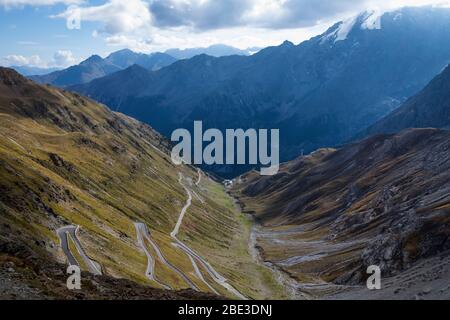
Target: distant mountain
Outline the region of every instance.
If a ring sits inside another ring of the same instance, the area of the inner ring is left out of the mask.
[[[428,127],[441,128],[450,128],[450,64],[444,71],[430,82],[421,92],[407,100],[402,106],[386,117],[382,119],[365,131],[364,136],[381,133],[390,133],[397,132],[403,129],[410,128],[424,128]]]
[[[37,67],[21,66],[11,66],[10,68],[14,69],[15,70],[24,76],[39,75],[43,75],[57,71],[61,69],[62,68],[41,68]]]
[[[42,83],[51,84],[56,86],[63,87],[83,83],[87,83],[93,80],[118,71],[122,70],[121,68],[109,63],[97,55],[93,55],[78,65],[72,66],[66,69],[50,73],[50,74],[38,76],[30,76],[29,78],[37,82]]]
[[[450,9],[426,8],[407,8],[381,15],[374,13],[363,13],[348,21],[337,23],[323,34],[297,45],[287,41],[278,47],[269,47],[251,56],[231,56],[218,58],[202,55],[186,60],[179,61],[154,73],[138,68],[124,71],[72,88],[127,114],[149,123],[165,135],[170,135],[174,129],[181,127],[191,129],[194,120],[203,120],[204,128],[280,128],[282,160],[292,159],[303,151],[309,152],[319,147],[337,145],[349,139],[391,112],[420,90],[442,70],[450,60]]]
[[[156,53],[148,55],[140,53],[136,53],[130,50],[126,49],[120,51],[114,52],[104,59],[97,55],[92,56],[78,65],[70,67],[66,69],[39,76],[32,76],[29,78],[40,83],[45,83],[63,87],[78,84],[83,84],[124,69],[136,64],[141,66],[149,70],[157,70],[173,63],[176,59],[164,53]]]
[[[121,69],[125,69],[135,64],[143,67],[149,70],[155,71],[171,64],[175,62],[177,59],[167,54],[158,52],[150,54],[137,53],[132,51],[128,49],[124,49],[113,53],[108,56],[105,61],[121,68]]]
[[[178,59],[189,59],[195,56],[199,55],[204,54],[215,57],[220,57],[233,55],[237,55],[246,56],[251,55],[259,51],[261,48],[251,48],[244,50],[238,49],[231,46],[221,44],[217,44],[204,48],[199,48],[177,49],[170,49],[165,51],[165,53]]]
[[[338,150],[323,149],[282,165],[278,174],[271,177],[263,177],[254,171],[236,179],[232,193],[237,196],[244,211],[251,213],[261,225],[255,237],[264,259],[285,271],[294,279],[299,279],[298,286],[306,293],[316,297],[340,290],[333,284],[348,285],[365,284],[367,267],[371,265],[380,266],[383,277],[383,293],[385,298],[414,297],[414,286],[420,286],[420,279],[426,279],[429,271],[426,261],[435,256],[432,275],[441,283],[448,281],[442,274],[448,274],[448,255],[450,248],[450,183],[450,131],[436,129],[410,129],[394,135],[379,135],[354,144],[347,145]],[[414,282],[408,281],[404,273],[413,266]],[[373,296],[365,287],[360,294],[366,299]],[[397,274],[397,278],[387,278]]]

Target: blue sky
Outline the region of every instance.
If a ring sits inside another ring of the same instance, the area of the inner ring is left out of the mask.
[[[275,45],[287,40],[298,43],[325,30],[330,24],[367,9],[375,9],[383,11],[407,5],[442,4],[448,5],[450,1],[433,0],[259,0],[67,0],[0,0],[0,26],[1,30],[0,65],[29,65],[43,67],[64,67],[78,62],[93,54],[105,55],[113,51],[126,48],[142,52],[162,51],[171,48],[202,47],[218,43],[222,43],[241,48]],[[73,30],[67,28],[66,21],[74,12],[81,17],[81,28]]]
[[[99,23],[93,22],[84,24],[80,30],[69,30],[66,26],[66,21],[63,19],[49,18],[65,10],[66,6],[62,4],[58,4],[53,6],[32,6],[0,8],[0,27],[2,31],[0,36],[2,45],[0,48],[0,58],[4,58],[10,56],[21,56],[26,57],[39,56],[41,61],[35,63],[42,66],[51,65],[55,55],[60,51],[64,51],[71,52],[74,60],[69,62],[77,61],[89,55],[94,52],[104,54],[110,51],[101,39],[92,38],[92,34],[99,25]]]

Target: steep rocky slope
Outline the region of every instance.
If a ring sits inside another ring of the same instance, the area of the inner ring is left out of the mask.
[[[220,185],[201,172],[189,166],[175,167],[167,154],[168,143],[150,127],[78,95],[54,88],[33,83],[12,70],[0,68],[0,260],[9,261],[16,251],[28,248],[60,274],[71,255],[86,272],[93,264],[107,277],[127,279],[151,287],[177,290],[189,288],[235,298],[230,286],[246,297],[275,297],[281,292],[267,270],[254,262],[248,252],[249,225]],[[140,223],[148,229],[148,236],[140,242],[135,223]],[[56,232],[69,225],[80,226],[73,234]],[[212,268],[225,279],[226,285],[210,276]],[[196,257],[182,249],[180,242],[196,252]],[[33,268],[33,261],[23,258],[15,264],[27,263]],[[178,225],[177,246],[172,232]],[[67,237],[68,249],[64,249],[63,237]],[[86,297],[95,297],[95,290],[91,290]],[[132,292],[132,283],[128,281],[127,290]],[[15,244],[12,251],[4,244]],[[42,286],[35,287],[44,296]],[[83,250],[77,248],[77,239]],[[49,288],[51,295],[55,288]],[[184,216],[180,219],[184,207]]]
[[[383,277],[395,276],[426,259],[442,254],[444,258],[450,255],[450,132],[436,129],[413,129],[396,134],[375,136],[361,142],[346,146],[339,150],[323,149],[283,165],[279,174],[272,177],[262,177],[253,172],[238,178],[232,192],[239,198],[245,211],[253,214],[261,226],[256,231],[256,240],[264,260],[285,271],[297,281],[296,289],[322,296],[344,287],[361,285],[367,277],[366,268],[371,265],[380,265]],[[447,280],[441,279],[440,284],[444,286]],[[364,293],[369,294],[368,290],[360,290]]]

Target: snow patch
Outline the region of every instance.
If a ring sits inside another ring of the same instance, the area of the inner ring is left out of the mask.
[[[338,29],[336,31],[336,35],[335,42],[340,41],[346,40],[349,34],[353,28],[357,20],[355,16],[354,18],[347,19],[346,21],[342,22]]]
[[[380,30],[381,28],[381,18],[383,14],[383,12],[379,11],[371,11],[363,14],[363,21],[361,24],[361,29],[366,30]]]
[[[323,36],[321,43],[323,43],[327,41],[328,40],[333,39],[335,43],[339,41],[341,41],[346,40],[349,34],[353,29],[357,21],[357,17],[354,17],[341,22],[340,22],[336,29],[330,33]]]
[[[338,23],[336,28],[328,33],[324,34],[320,42],[322,45],[326,42],[331,40],[335,43],[339,41],[343,41],[347,39],[349,35],[355,27],[358,28],[358,27],[362,30],[382,30],[382,25],[381,20],[383,15],[390,11],[373,10],[361,13],[354,17],[345,20]],[[401,12],[397,12],[393,18],[393,20],[397,20],[402,19],[403,15]]]
[[[339,23],[335,30],[327,34],[322,37],[321,44],[331,39],[333,39],[335,43],[339,41],[343,41],[347,39],[352,30],[354,29],[356,24],[359,24],[360,29],[365,30],[377,30],[381,29],[381,18],[384,13],[383,11],[368,11],[360,14],[356,16],[343,21]],[[397,19],[402,17],[400,15]]]

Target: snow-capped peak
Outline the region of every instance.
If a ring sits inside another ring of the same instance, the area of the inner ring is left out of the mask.
[[[334,43],[346,40],[351,31],[356,27],[358,27],[363,30],[377,30],[381,29],[381,19],[383,12],[373,10],[375,11],[367,11],[359,14],[353,17],[338,23],[337,27],[332,30],[323,36],[321,42],[323,43],[330,39],[334,40]]]
[[[354,17],[338,23],[337,27],[335,29],[324,35],[321,42],[323,43],[329,39],[333,39],[335,43],[338,41],[342,41],[347,39],[348,35],[353,28],[357,20],[357,17]]]

